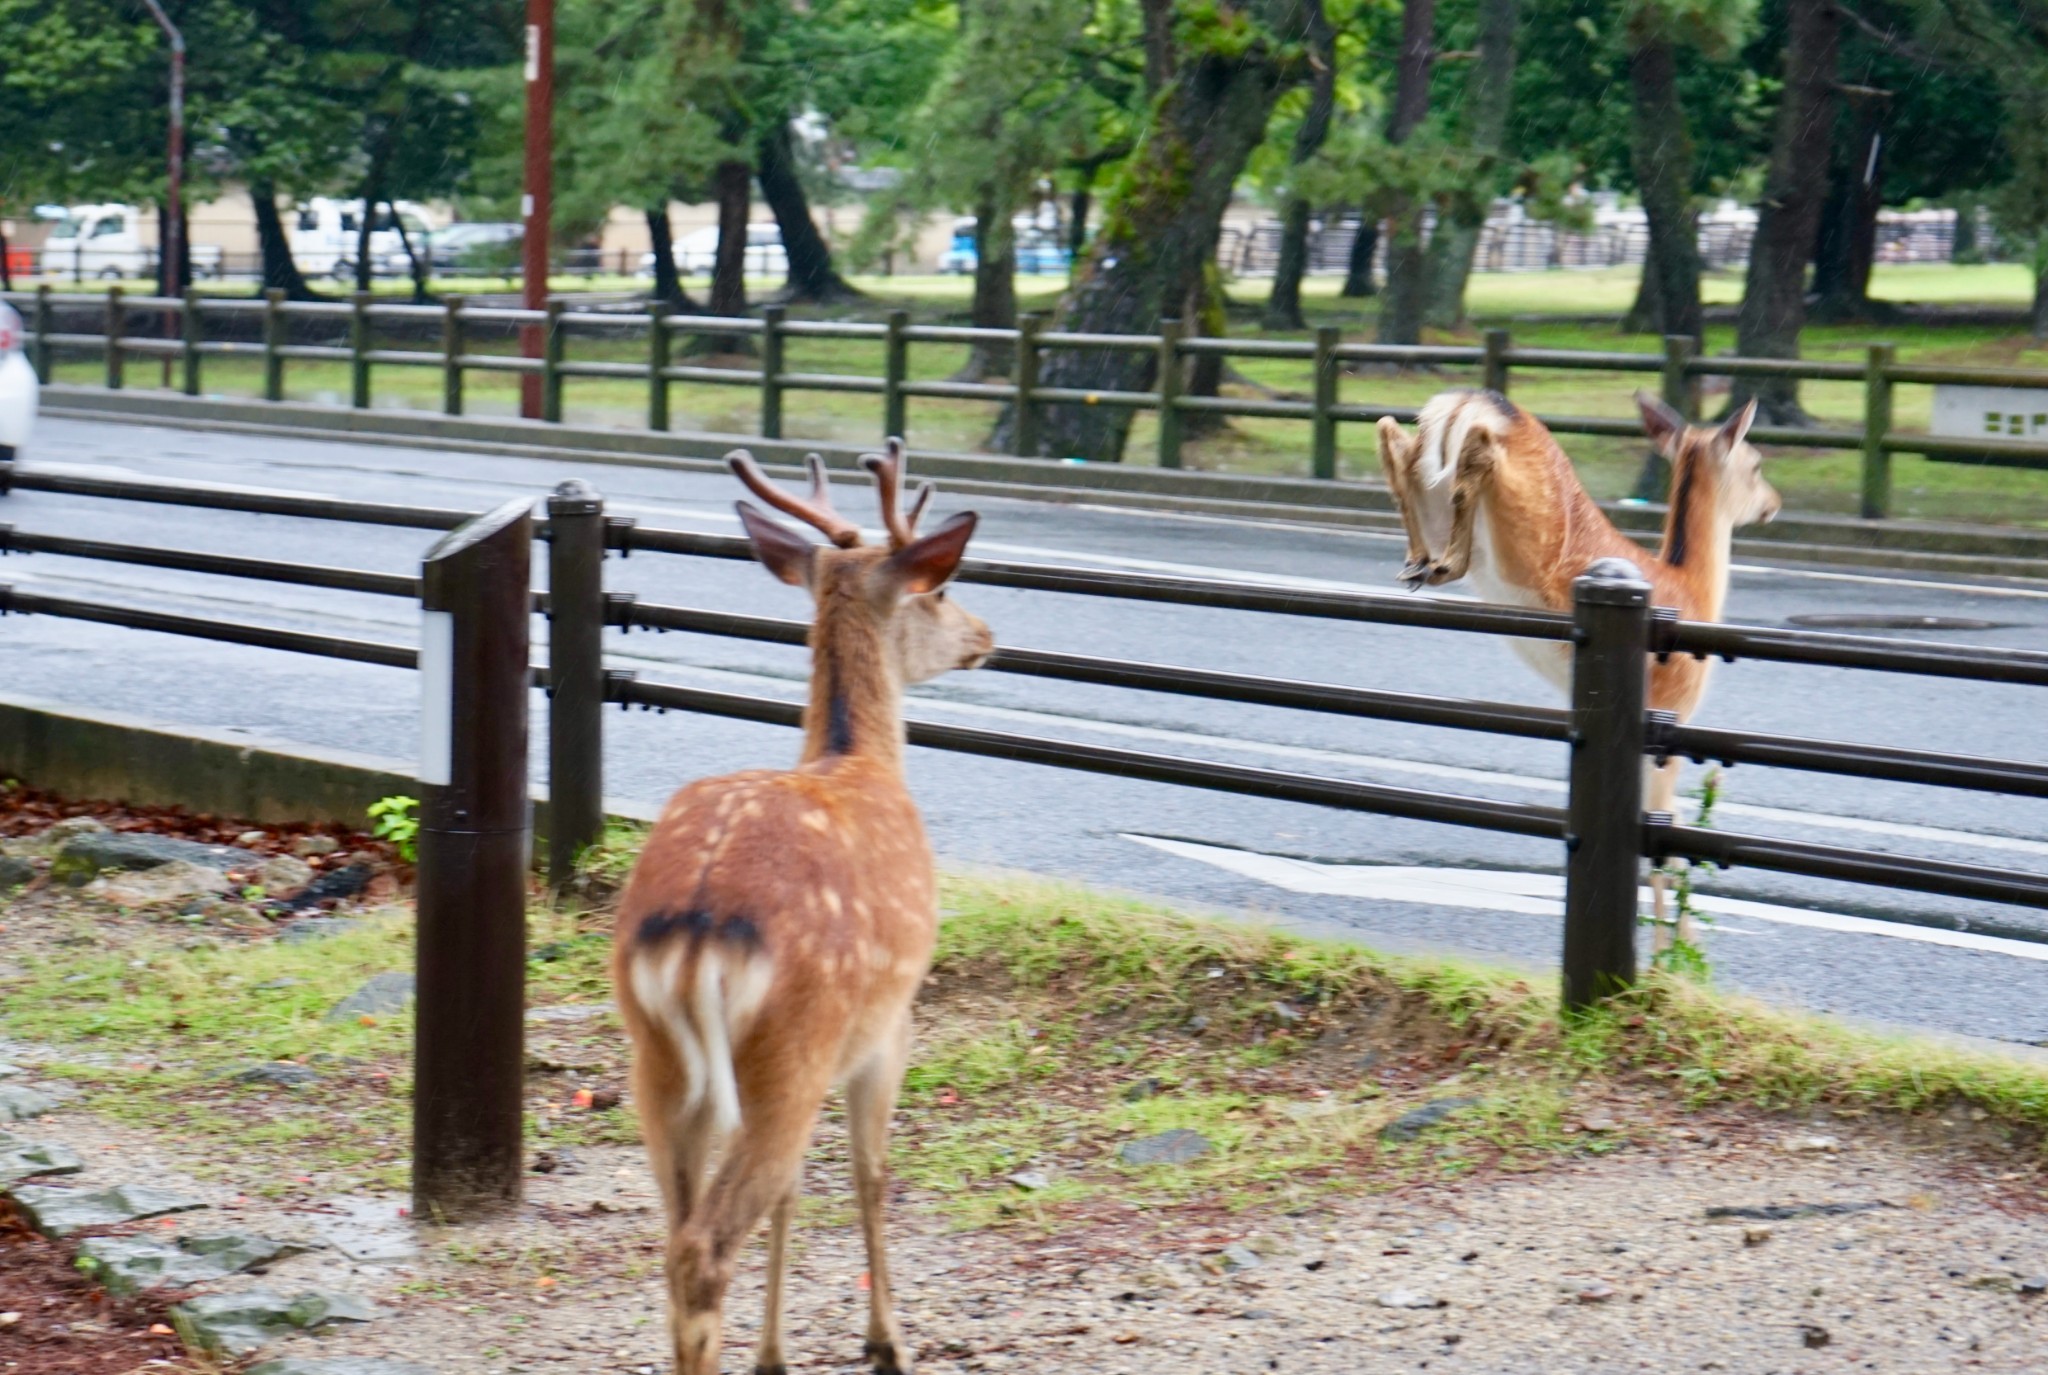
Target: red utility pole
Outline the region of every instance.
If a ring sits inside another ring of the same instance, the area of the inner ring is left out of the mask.
[[[527,0],[525,59],[526,110],[523,218],[523,306],[529,310],[544,310],[547,304],[551,211],[554,0]],[[530,372],[521,376],[521,415],[527,418],[539,419],[542,413],[542,378]],[[543,326],[528,325],[521,328],[522,355],[539,359],[543,352]]]

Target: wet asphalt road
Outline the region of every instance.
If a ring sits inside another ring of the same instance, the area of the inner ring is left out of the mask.
[[[1554,843],[914,749],[911,779],[944,860],[1078,878],[1319,932],[1348,931],[1384,948],[1449,950],[1541,968],[1556,963],[1555,904],[1539,895],[1562,859]],[[1705,936],[1717,980],[1764,996],[1848,1016],[2024,1042],[2048,1042],[2048,966],[2029,947],[1954,948],[1901,929],[1860,930],[1855,917],[1942,913],[2048,931],[2047,914],[1737,870],[1704,881],[1709,898],[1736,900]],[[1564,749],[1558,745],[977,672],[916,689],[911,710],[927,719],[1473,795],[1561,804]],[[0,621],[0,677],[8,693],[411,760],[416,750],[418,685],[413,673],[34,616]],[[645,525],[733,533],[735,484],[720,476],[81,421],[46,420],[26,461],[132,475],[474,510],[580,476]],[[1468,635],[971,587],[957,594],[1008,644],[1474,698],[1554,704],[1552,693],[1500,642]],[[1389,588],[1402,551],[1388,535],[983,499],[978,554],[1012,559]],[[2036,760],[2048,758],[2048,698],[2035,689],[1742,662],[1720,667],[1699,723]],[[1744,766],[1726,776],[1722,828],[2029,870],[2048,868],[2048,803]],[[26,529],[389,571],[415,571],[429,533],[16,492],[0,501],[0,519]],[[0,562],[0,580],[63,595],[409,644],[418,618],[411,602],[35,555]],[[1808,614],[1930,614],[1989,623],[1938,638],[2048,649],[2048,587],[2009,583],[1892,579],[1872,572],[1739,566],[1730,618],[1772,626]],[[796,744],[789,730],[712,718],[607,713],[607,793],[646,806],[704,774],[789,760]],[[802,650],[688,635],[613,635],[612,663],[649,679],[786,697],[802,694]],[[657,602],[797,617],[806,601],[752,565],[644,554],[608,564],[608,586]],[[870,520],[865,491],[851,489],[842,504]],[[1511,888],[1522,897],[1474,897],[1473,883]]]

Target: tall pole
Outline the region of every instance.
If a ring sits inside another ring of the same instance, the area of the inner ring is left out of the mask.
[[[546,308],[551,217],[554,0],[527,0],[525,63],[526,114],[523,218],[523,304],[526,310],[540,311]],[[543,412],[542,379],[537,372],[521,374],[521,416],[539,419]],[[544,351],[543,326],[528,325],[521,328],[522,356],[540,360]]]
[[[182,175],[184,152],[184,110],[185,40],[157,0],[143,0],[155,21],[167,36],[171,50],[168,147],[168,188],[160,235],[163,258],[163,294],[168,297],[178,297],[185,285],[182,279],[183,253]]]

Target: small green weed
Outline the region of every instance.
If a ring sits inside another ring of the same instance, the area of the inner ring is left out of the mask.
[[[419,830],[418,799],[402,795],[391,795],[371,804],[367,811],[372,823],[372,834],[393,844],[395,851],[404,862],[417,863],[417,841]]]

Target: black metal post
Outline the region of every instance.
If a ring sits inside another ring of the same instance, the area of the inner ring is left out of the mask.
[[[548,852],[550,884],[559,892],[572,880],[578,854],[602,838],[604,819],[602,795],[602,712],[605,696],[602,650],[605,529],[603,498],[593,487],[579,479],[561,483],[549,497],[549,670],[550,674]]]
[[[430,551],[423,565],[421,823],[417,895],[417,1004],[414,1100],[414,1211],[423,1220],[456,1222],[478,1217],[517,1203],[521,1186],[526,875],[530,837],[527,785],[531,507],[516,499],[449,532]]]
[[[1574,582],[1571,752],[1567,811],[1563,1002],[1567,1011],[1585,1008],[1634,982],[1637,972],[1636,939],[1641,861],[1647,655],[1651,589],[1638,568],[1624,559],[1600,559]]]

